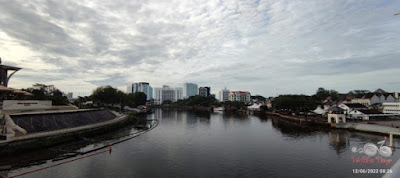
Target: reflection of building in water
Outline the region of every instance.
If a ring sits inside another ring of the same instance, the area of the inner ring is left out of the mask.
[[[338,154],[339,154],[347,150],[347,148],[350,144],[349,137],[350,139],[350,137],[349,133],[345,131],[333,130],[329,132],[328,133],[328,137],[330,145],[336,152]]]

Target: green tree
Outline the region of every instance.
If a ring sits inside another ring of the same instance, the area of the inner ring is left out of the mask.
[[[316,105],[315,101],[312,98],[312,97],[304,95],[281,95],[278,97],[274,98],[272,104],[275,109],[282,110],[303,111],[309,111],[315,109]]]
[[[21,90],[27,91],[33,94],[33,96],[27,97],[28,99],[35,100],[51,100],[53,105],[65,105],[69,104],[69,102],[67,98],[60,90],[56,89],[53,91],[49,93],[46,93],[44,88],[37,89],[31,88],[26,88],[28,89],[23,89]]]
[[[162,102],[161,105],[169,105],[173,103],[171,100],[166,100]]]
[[[120,96],[118,96],[118,90],[110,86],[106,86],[104,87],[99,87],[94,90],[92,94],[92,97],[93,99],[98,101],[103,104],[103,103],[107,104],[111,104],[113,106],[114,103],[119,103],[120,99]]]
[[[146,104],[146,99],[147,97],[145,93],[141,92],[138,92],[134,93],[132,97],[134,105],[137,106]]]
[[[313,98],[316,102],[320,102],[328,98],[329,98],[333,101],[337,101],[339,97],[338,94],[338,92],[334,90],[325,90],[325,89],[321,87],[317,89],[316,94],[312,96]]]
[[[186,99],[182,100],[178,100],[176,103],[181,106],[200,106],[209,107],[214,105],[218,103],[216,99],[213,97],[207,97],[196,95],[197,96],[192,96]]]

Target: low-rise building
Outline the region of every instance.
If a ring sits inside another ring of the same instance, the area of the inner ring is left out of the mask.
[[[382,102],[383,109],[383,113],[388,114],[400,114],[400,102],[384,102],[383,104]]]
[[[396,92],[394,93],[376,94],[372,93],[368,93],[357,97],[353,99],[352,99],[351,103],[359,103],[369,107],[374,104],[380,104],[384,102],[395,102],[396,100],[396,96],[398,96],[398,94]]]
[[[368,106],[367,108],[365,105],[358,103],[341,103],[343,104],[339,104],[338,107],[342,108],[346,114],[347,114],[354,110],[368,110]]]
[[[229,100],[232,101],[239,101],[247,103],[251,102],[251,96],[250,92],[246,91],[231,91],[229,94]]]
[[[376,110],[369,109],[367,110],[354,110],[349,113],[350,114],[350,118],[366,120],[370,120],[370,118],[374,117],[378,118],[380,117],[384,117],[388,116],[386,115],[381,112]]]

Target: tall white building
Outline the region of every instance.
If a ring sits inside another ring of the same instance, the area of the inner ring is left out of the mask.
[[[144,82],[140,82],[138,83],[133,83],[127,87],[127,93],[132,93],[141,92],[145,93],[147,97],[146,99],[149,100],[153,98],[153,88],[148,84],[150,83]]]
[[[160,104],[164,101],[169,100],[173,102],[175,102],[180,99],[182,99],[183,88],[170,88],[169,86],[165,86],[162,88],[155,88],[154,91],[154,100],[155,104]]]
[[[198,85],[193,83],[184,83],[183,92],[183,98],[185,98],[185,99],[190,97],[191,96],[192,96],[198,95]]]
[[[223,102],[228,101],[229,101],[229,96],[230,90],[229,90],[225,88],[220,91],[219,92],[219,101]]]

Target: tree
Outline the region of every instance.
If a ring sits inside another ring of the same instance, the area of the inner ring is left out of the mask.
[[[132,97],[134,105],[137,106],[141,105],[145,105],[146,103],[146,101],[147,97],[145,93],[141,92],[135,92]]]
[[[302,111],[307,111],[315,109],[316,105],[315,101],[312,98],[312,97],[304,95],[281,95],[278,97],[274,98],[272,104],[275,109],[282,110]]]
[[[327,98],[331,100],[335,101],[339,98],[338,93],[337,91],[333,90],[325,90],[325,89],[321,87],[317,89],[316,94],[312,96],[313,98],[316,102],[320,102],[327,99]]]
[[[256,99],[258,101],[265,101],[266,99],[266,98],[260,95],[254,95],[256,96],[251,96],[251,99]]]
[[[160,104],[163,105],[169,105],[173,103],[171,100],[165,100]]]
[[[243,109],[247,109],[247,105],[248,106],[245,102],[241,101],[225,101],[223,104],[224,108],[236,109],[237,110]]]
[[[182,100],[178,100],[176,103],[181,106],[200,106],[209,107],[214,105],[218,102],[217,101],[214,97],[208,96],[210,97],[206,97],[197,95],[196,96],[192,96],[186,99]]]
[[[120,99],[120,98],[118,95],[117,89],[114,88],[110,86],[105,86],[107,87],[99,87],[94,90],[92,94],[92,98],[95,100],[97,100],[101,103],[111,104],[113,106],[114,103],[119,103]]]
[[[67,105],[69,102],[67,98],[60,90],[56,89],[53,91],[47,94],[44,88],[36,89],[32,88],[28,88],[26,89],[22,89],[23,91],[27,91],[33,94],[33,96],[28,97],[29,99],[36,100],[51,100],[53,105]]]

